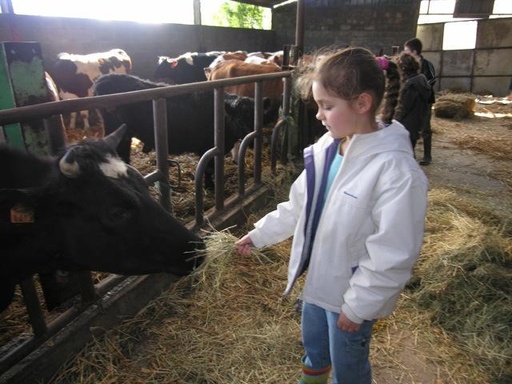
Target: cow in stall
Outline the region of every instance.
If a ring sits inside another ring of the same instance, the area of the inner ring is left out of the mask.
[[[49,64],[47,70],[55,82],[59,90],[60,98],[64,100],[92,96],[92,86],[95,79],[104,74],[113,73],[130,73],[132,68],[132,62],[130,57],[124,50],[115,48],[106,52],[83,54],[60,53],[54,62]],[[89,111],[81,111],[80,115],[83,120],[83,127],[85,131],[91,129],[89,118]],[[77,113],[73,111],[70,115],[69,128],[74,130],[76,127]]]
[[[210,80],[215,80],[270,73],[281,72],[281,68],[274,64],[259,64],[249,63],[238,60],[229,60],[218,63],[213,69],[209,67],[204,69],[206,77]],[[275,123],[279,116],[279,110],[282,104],[283,90],[283,80],[280,78],[264,81],[262,87],[262,92],[264,97],[268,97],[270,101],[270,106],[268,111],[269,121]],[[255,87],[254,83],[247,83],[231,86],[224,87],[226,92],[240,96],[250,97],[254,97],[254,93]]]
[[[168,145],[169,153],[176,155],[187,153],[194,153],[201,156],[207,151],[214,147],[214,95],[213,90],[167,97]],[[130,162],[131,138],[135,137],[143,143],[143,152],[149,152],[155,148],[152,102],[148,101],[101,110],[105,126],[105,132],[109,133],[114,127],[124,123],[128,125],[128,133],[118,146],[118,153],[124,161]],[[226,154],[240,140],[254,130],[254,99],[249,97],[242,97],[226,93],[224,102],[225,116],[225,148]],[[158,83],[131,75],[110,74],[100,77],[94,84],[94,95],[105,95],[170,86],[165,83]],[[205,188],[210,190],[214,188],[213,177],[213,162],[210,162],[204,176]],[[269,100],[264,97],[263,104],[265,109],[269,104]],[[264,113],[263,123],[267,122],[267,114]]]
[[[212,69],[219,65],[221,63],[230,60],[237,60],[242,61],[246,60],[249,56],[250,54],[245,51],[241,50],[237,50],[239,51],[233,51],[225,52],[221,54],[214,60],[211,63],[208,67],[205,67],[204,72],[206,76],[207,78],[208,76],[208,72]],[[257,55],[256,53],[252,53],[252,55]]]
[[[154,78],[156,82],[162,82],[170,84],[185,84],[207,80],[204,72],[204,68],[209,66],[222,52],[218,51],[214,51],[203,53],[193,52],[187,52],[175,58],[173,58],[166,56],[159,56],[158,61],[158,65],[154,74]]]
[[[136,275],[165,272],[181,276],[187,275],[202,263],[204,244],[201,238],[174,218],[150,195],[147,184],[141,174],[118,157],[115,149],[128,128],[122,126],[103,139],[91,138],[70,146],[56,157],[42,157],[5,145],[0,146],[0,188],[0,311],[6,310],[13,298],[15,285],[37,273],[47,273],[59,270],[70,271],[98,271],[126,275]]]

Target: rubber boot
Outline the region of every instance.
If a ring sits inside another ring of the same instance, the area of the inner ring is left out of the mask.
[[[331,365],[321,369],[316,369],[308,367],[304,364],[305,356],[302,359],[302,374],[298,384],[327,384],[331,369]]]
[[[423,137],[424,155],[423,160],[420,161],[420,165],[428,165],[430,164],[432,160],[431,151],[432,142],[431,140],[431,136],[425,136],[427,137]]]

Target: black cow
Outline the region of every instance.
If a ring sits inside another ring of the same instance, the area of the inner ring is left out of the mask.
[[[72,271],[98,271],[128,275],[135,275],[164,272],[182,276],[191,272],[202,260],[200,249],[204,249],[204,243],[194,232],[190,231],[153,199],[141,174],[118,157],[115,150],[127,127],[122,127],[103,139],[90,139],[69,147],[59,157],[40,157],[4,145],[0,147],[0,311],[4,310],[11,302],[16,284],[36,273],[50,273],[57,270]]]
[[[153,78],[158,82],[164,82],[170,84],[183,84],[203,81],[207,80],[204,72],[204,68],[209,66],[222,52],[213,52],[200,53],[196,52],[189,52],[181,55],[176,58],[172,58],[167,56],[159,56],[158,65]]]
[[[210,149],[214,147],[214,95],[212,90],[174,96],[167,98],[168,126],[168,148],[170,154],[194,153],[200,156]],[[125,162],[129,163],[130,159],[131,137],[136,137],[144,144],[143,151],[148,152],[155,148],[152,102],[148,101],[139,103],[130,104],[111,109],[100,110],[105,124],[105,132],[108,133],[121,124],[128,124],[128,133],[123,139],[117,149],[120,156]],[[225,147],[226,153],[239,141],[254,129],[254,98],[225,94]],[[99,78],[93,86],[95,95],[104,95],[169,86],[164,83],[157,83],[131,75],[109,74]],[[205,186],[208,190],[213,188],[213,163],[205,174]],[[264,107],[270,107],[270,99],[263,99]]]

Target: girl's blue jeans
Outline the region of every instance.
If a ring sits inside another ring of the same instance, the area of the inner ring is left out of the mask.
[[[332,384],[371,384],[371,368],[369,360],[369,351],[372,328],[374,321],[365,321],[357,332],[351,333],[339,329],[336,324],[339,314],[334,312],[327,311],[313,304],[303,303],[302,316],[302,339],[305,352],[304,364],[308,367],[315,369],[321,369],[332,365]]]

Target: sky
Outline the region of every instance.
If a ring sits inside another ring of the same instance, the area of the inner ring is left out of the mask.
[[[146,0],[140,2],[121,0],[89,0],[82,2],[75,0],[11,0],[16,14],[85,18],[91,18],[103,20],[130,20],[145,23],[171,23],[194,24],[193,7],[193,0],[181,0],[178,7],[176,1]],[[225,0],[202,0],[202,6],[201,11],[204,24]]]
[[[84,3],[77,0],[11,0],[16,14],[69,17],[90,18],[105,20],[129,20],[146,23],[173,23],[194,24],[193,7],[193,0],[181,0],[178,7],[176,1],[146,0],[142,3],[133,1],[119,0],[88,0]],[[456,0],[423,0],[421,3],[419,24],[446,21],[450,20]],[[214,24],[213,16],[226,0],[201,0],[202,24],[209,25]],[[512,14],[512,0],[494,0],[494,13],[508,13],[510,18]],[[434,14],[429,16],[421,15],[427,11]]]

